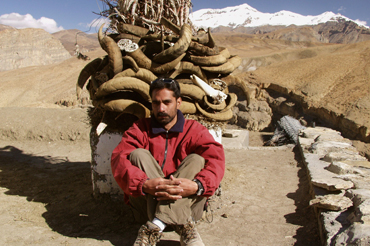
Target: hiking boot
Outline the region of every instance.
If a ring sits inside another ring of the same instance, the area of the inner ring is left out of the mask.
[[[157,242],[159,242],[162,235],[161,231],[160,233],[160,228],[151,222],[149,220],[146,224],[141,226],[138,232],[138,235],[134,244],[134,246],[155,246]]]
[[[177,230],[176,231],[180,236],[180,242],[181,246],[204,246],[204,244],[200,236],[195,227],[195,223],[192,221],[190,221],[186,224],[181,226],[177,226]]]

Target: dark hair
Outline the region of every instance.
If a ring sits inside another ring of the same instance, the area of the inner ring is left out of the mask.
[[[170,78],[157,78],[157,79],[151,82],[150,89],[149,93],[151,97],[154,90],[159,89],[163,89],[165,88],[170,90],[173,91],[173,94],[176,99],[180,97],[181,95],[179,83],[174,79]]]

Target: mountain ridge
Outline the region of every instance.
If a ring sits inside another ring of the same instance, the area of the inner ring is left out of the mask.
[[[369,29],[370,28],[359,21],[353,20],[340,14],[336,14],[330,11],[325,12],[319,15],[315,16],[308,15],[308,16],[301,15],[293,12],[284,10],[274,13],[263,13],[245,3],[240,5],[218,9],[212,9],[210,8],[198,10],[190,14],[190,18],[194,25],[199,28],[215,28],[221,26],[236,28],[239,27],[255,27],[267,25],[279,26],[280,25],[288,26],[293,24],[298,26],[311,25],[316,25],[330,21],[334,21],[338,22],[345,21],[350,21],[355,23],[359,26]]]

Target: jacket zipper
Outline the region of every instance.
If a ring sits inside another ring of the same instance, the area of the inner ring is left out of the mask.
[[[167,154],[168,144],[168,131],[166,131],[166,143],[165,147],[164,160],[162,164],[162,168],[161,166],[162,172],[166,161]]]

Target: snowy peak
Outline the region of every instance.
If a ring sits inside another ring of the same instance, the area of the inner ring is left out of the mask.
[[[355,22],[359,26],[367,27],[363,23],[352,20],[340,14],[336,14],[332,12],[328,12],[315,16],[308,15],[307,17],[299,14],[284,10],[274,13],[262,13],[247,4],[242,4],[242,5],[220,9],[203,9],[193,12],[190,17],[194,25],[198,27],[208,28],[209,27],[214,28],[220,26],[230,27],[234,28],[239,27],[254,27],[268,25],[272,25],[274,26],[279,25],[288,26],[293,24],[298,26],[307,25],[316,25],[321,23],[325,23],[329,21],[340,21],[342,20]]]

